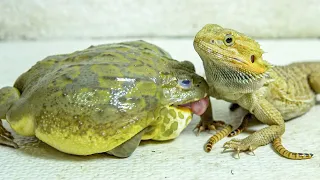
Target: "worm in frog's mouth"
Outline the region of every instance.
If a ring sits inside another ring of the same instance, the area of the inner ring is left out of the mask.
[[[209,105],[209,99],[210,98],[207,97],[203,98],[197,101],[191,102],[186,104],[178,105],[178,107],[182,107],[191,109],[191,111],[195,114],[199,115],[199,116],[203,114],[206,110]]]

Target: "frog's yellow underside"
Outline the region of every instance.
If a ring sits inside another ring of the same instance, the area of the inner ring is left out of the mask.
[[[21,112],[25,111],[26,106],[16,108],[12,108],[7,114],[7,119],[11,120],[10,122],[11,128],[20,135],[29,136],[35,136],[44,142],[61,151],[66,153],[78,155],[87,155],[106,152],[111,150],[130,139],[146,127],[144,132],[142,135],[141,140],[153,140],[162,141],[177,138],[190,122],[192,118],[192,113],[190,109],[182,107],[167,106],[159,108],[154,111],[147,113],[147,118],[138,119],[137,122],[128,123],[115,131],[113,134],[107,133],[110,128],[117,128],[111,124],[99,124],[89,119],[82,118],[79,116],[72,116],[72,121],[67,119],[71,117],[65,116],[57,116],[59,115],[49,116],[54,112],[45,112],[39,116],[34,117],[31,113],[23,116],[15,116]]]
[[[88,155],[96,153],[101,153],[106,152],[118,146],[133,136],[138,132],[142,130],[141,125],[134,125],[130,127],[131,131],[126,134],[119,133],[111,138],[109,139],[105,139],[103,132],[97,136],[96,132],[92,129],[88,130],[85,135],[71,134],[69,132],[62,129],[52,129],[50,134],[42,131],[41,126],[35,128],[35,134],[27,134],[30,135],[34,135],[44,142],[57,149],[63,152],[71,154],[82,155]],[[173,107],[167,106],[161,110],[161,114],[156,118],[158,120],[150,119],[140,120],[147,122],[152,122],[148,128],[148,130],[142,136],[142,140],[156,140],[160,141],[173,139],[179,136],[179,135],[185,128],[190,122],[192,118],[192,112],[188,109],[180,109]],[[25,117],[20,122],[24,126],[33,126],[34,119],[29,117]],[[16,125],[11,127],[18,132],[22,132],[21,129],[16,129],[21,124],[16,124]],[[162,112],[164,115],[163,117]]]

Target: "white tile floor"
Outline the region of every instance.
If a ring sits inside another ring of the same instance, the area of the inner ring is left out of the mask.
[[[283,158],[276,154],[270,145],[261,147],[255,151],[255,156],[242,153],[240,159],[234,159],[231,153],[222,153],[221,145],[230,138],[224,139],[215,146],[211,153],[206,153],[202,150],[204,144],[211,135],[205,132],[196,137],[192,130],[199,120],[196,116],[190,125],[176,140],[163,143],[143,142],[129,159],[118,159],[102,154],[84,157],[67,155],[57,151],[46,145],[31,138],[18,138],[19,143],[26,143],[22,148],[18,150],[0,146],[0,179],[45,179],[137,179],[225,179],[229,178],[248,179],[320,179],[320,122],[318,118],[320,114],[320,107],[316,106],[310,112],[303,116],[290,121],[286,125],[286,132],[283,137],[283,144],[292,151],[311,152],[315,154],[314,159],[302,161],[294,161]],[[11,85],[20,74],[28,69],[37,61],[51,54],[66,53],[85,48],[92,44],[107,43],[122,40],[113,40],[101,41],[67,41],[45,42],[6,42],[0,43],[0,87]],[[320,40],[262,40],[259,41],[266,52],[265,58],[274,64],[285,64],[292,61],[305,60],[320,60]],[[192,47],[192,39],[169,40],[165,39],[145,39],[166,49],[174,58],[182,60],[191,60],[196,66],[198,72],[203,75],[202,63]],[[231,116],[228,111],[228,103],[221,101],[213,100],[214,116],[218,119],[229,121]],[[252,130],[259,129],[264,126],[254,122],[247,133],[243,133],[238,137],[246,137]]]

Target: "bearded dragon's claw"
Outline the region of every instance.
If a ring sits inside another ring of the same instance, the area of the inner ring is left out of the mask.
[[[193,130],[194,132],[197,128],[197,134],[196,132],[197,137],[200,133],[200,132],[208,130],[210,131],[213,130],[217,130],[216,126],[217,127],[224,127],[225,125],[226,124],[222,121],[213,121],[201,120],[199,123]]]
[[[233,149],[237,154],[238,160],[240,157],[240,152],[244,152],[248,151],[252,153],[254,154],[252,155],[255,155],[253,151],[254,151],[255,147],[254,149],[253,146],[249,143],[244,143],[242,139],[233,139],[227,142],[223,145],[224,150],[222,151],[224,152],[228,149]]]
[[[200,133],[201,132],[205,130],[206,128],[205,127],[200,124],[202,123],[199,123],[193,130],[194,132],[197,128],[197,132],[196,135],[198,136]]]

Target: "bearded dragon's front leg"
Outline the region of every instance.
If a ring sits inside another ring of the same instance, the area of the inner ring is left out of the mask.
[[[241,151],[251,151],[251,152],[260,146],[266,145],[267,144],[271,142],[276,138],[281,136],[284,133],[285,129],[284,120],[280,112],[271,104],[266,100],[264,99],[259,99],[253,108],[251,113],[254,114],[257,119],[265,124],[269,125],[269,127],[264,128],[256,132],[244,139],[233,139],[228,142],[224,143],[224,148],[229,149],[233,149],[237,151],[238,153]]]

